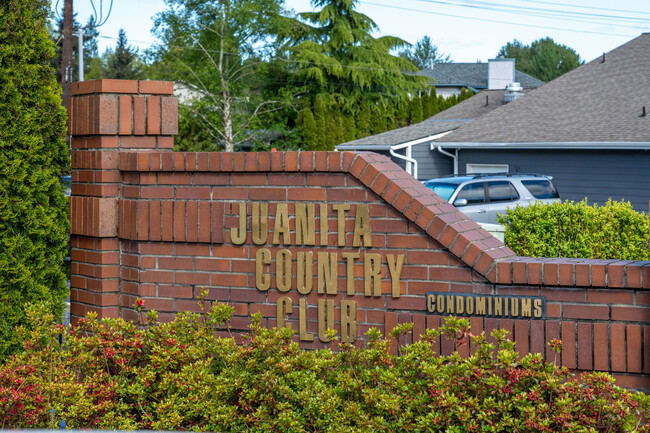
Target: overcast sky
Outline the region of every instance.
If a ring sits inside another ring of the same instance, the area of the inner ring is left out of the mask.
[[[358,1],[357,10],[367,15],[377,23],[380,35],[396,36],[413,43],[428,34],[442,53],[449,54],[454,62],[484,62],[495,57],[500,47],[515,39],[527,44],[547,36],[576,50],[583,60],[589,61],[650,30],[650,0],[394,0]],[[100,29],[100,52],[115,45],[119,29],[123,27],[131,44],[142,49],[149,47],[155,40],[151,32],[153,15],[165,9],[164,0],[113,0],[112,9],[108,16],[111,0],[92,0],[99,16],[101,7],[106,22]],[[79,21],[84,24],[93,13],[91,0],[74,0],[73,7]],[[297,12],[313,11],[309,0],[286,0],[286,7]],[[58,0],[60,10],[64,0]],[[58,1],[52,0],[53,8]]]

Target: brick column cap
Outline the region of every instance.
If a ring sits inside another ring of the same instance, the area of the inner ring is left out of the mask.
[[[106,79],[98,79],[72,83],[71,90],[71,95],[79,95],[105,93],[135,94],[160,95],[172,95],[174,88],[173,82],[169,81],[130,80]]]

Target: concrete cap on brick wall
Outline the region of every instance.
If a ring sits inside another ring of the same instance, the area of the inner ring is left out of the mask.
[[[172,95],[174,90],[172,81],[129,80],[107,79],[98,79],[72,83],[71,88],[71,95],[95,94],[100,93],[125,94],[169,95]]]

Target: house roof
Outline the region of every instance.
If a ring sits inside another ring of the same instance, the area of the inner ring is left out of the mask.
[[[376,150],[387,149],[392,146],[434,136],[438,134],[454,130],[471,122],[481,116],[503,106],[505,90],[485,90],[419,123],[344,143],[335,146],[339,149],[364,149]]]
[[[443,137],[437,142],[476,144],[480,145],[494,143],[544,146],[545,143],[579,144],[614,147],[636,143],[647,145],[650,141],[650,64],[650,33],[646,33],[603,55],[605,60],[598,58],[528,93],[523,97],[487,114]],[[642,118],[643,106],[649,114]]]
[[[430,68],[426,68],[420,71],[421,74],[434,79],[436,87],[446,87],[450,86],[457,87],[470,87],[476,89],[488,89],[488,63],[439,63]],[[515,81],[520,83],[523,88],[535,88],[543,85],[544,82],[522,72],[515,70]]]

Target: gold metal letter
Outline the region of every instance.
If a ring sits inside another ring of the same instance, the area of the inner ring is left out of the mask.
[[[314,341],[314,335],[307,333],[307,329],[306,306],[306,301],[303,297],[299,301],[299,332],[301,341],[310,341],[308,342]]]
[[[273,237],[273,244],[277,245],[282,244],[286,245],[291,243],[290,238],[290,233],[288,211],[288,204],[284,203],[278,203],[276,210],[275,221]],[[280,234],[284,235],[283,236],[283,240],[284,241],[280,242]]]
[[[522,298],[521,301],[521,316],[524,317],[531,317],[531,301],[533,301],[529,298]]]
[[[282,249],[277,252],[276,257],[276,284],[279,291],[284,292],[288,292],[291,288],[292,279],[292,275],[291,271],[292,263],[291,259],[292,255],[288,249]]]
[[[360,257],[359,253],[345,252],[341,254],[346,261],[346,283],[347,295],[353,296],[355,294],[354,279],[354,261]]]
[[[482,296],[476,298],[476,314],[479,315],[485,315],[486,299],[486,298]]]
[[[296,235],[295,244],[298,245],[315,245],[315,207],[314,203],[304,204],[306,203],[295,203],[295,237]]]
[[[395,256],[391,254],[387,254],[387,259],[389,272],[391,276],[391,280],[392,298],[399,298],[400,294],[400,281],[399,281],[401,273],[404,260],[404,254],[400,254],[397,256],[397,260],[395,260]]]
[[[302,294],[308,294],[311,292],[313,285],[313,252],[297,252],[297,290]]]
[[[318,293],[322,294],[326,293],[335,295],[337,292],[338,272],[337,253],[318,252],[318,260],[317,281]]]
[[[445,298],[444,295],[438,295],[436,300],[437,308],[436,308],[438,313],[441,314],[443,313],[445,308],[444,307]]]
[[[320,229],[319,233],[320,243],[321,246],[328,246],[328,208],[326,203],[322,203],[320,206]]]
[[[542,316],[542,300],[540,299],[534,299],[533,303],[534,307],[534,317],[537,318],[541,318]]]
[[[345,246],[345,239],[346,235],[345,228],[345,214],[350,208],[350,204],[334,204],[333,207],[334,210],[337,211],[337,224],[338,242],[338,246]]]
[[[292,300],[288,297],[280,297],[277,302],[277,328],[285,327],[285,319],[286,314],[292,314]],[[291,324],[287,324],[286,327],[291,329]]]
[[[454,314],[455,312],[454,305],[455,307],[454,298],[455,298],[454,295],[447,295],[446,297],[447,309],[447,313],[450,314]]]
[[[372,234],[371,230],[368,206],[367,204],[358,204],[356,208],[356,213],[354,233],[353,244],[354,248],[360,246],[361,236],[363,239],[365,248],[372,247]]]
[[[472,315],[474,312],[474,297],[472,296],[467,296],[465,300],[466,304],[465,306],[465,310],[468,315]]]
[[[247,217],[246,212],[246,203],[241,202],[243,203],[239,203],[239,226],[231,228],[230,235],[231,233],[231,242],[236,245],[241,245],[245,243],[246,237],[246,221]]]
[[[352,343],[356,340],[357,336],[356,309],[356,303],[352,300],[341,300],[341,341],[344,343]]]
[[[502,307],[503,303],[503,298],[499,297],[495,298],[494,299],[494,314],[495,316],[499,315],[503,315]]]
[[[374,296],[378,297],[381,296],[381,256],[378,254],[367,253],[364,257],[364,296]]]
[[[268,249],[262,248],[264,249],[259,249],[256,253],[256,288],[262,291],[267,291],[270,286],[270,274],[263,274],[264,265],[271,265],[271,254]]]
[[[459,295],[457,295],[456,298],[456,314],[463,314],[464,312],[464,297]]]
[[[430,313],[434,313],[436,308],[436,296],[431,294],[427,296],[427,311]]]
[[[334,329],[334,301],[332,300],[318,299],[318,330],[319,339],[323,342],[328,342],[331,341],[327,338],[326,333],[327,329]]]
[[[519,314],[519,298],[511,298],[511,314],[513,317],[517,317]]]
[[[257,245],[262,245],[266,243],[268,238],[268,203],[258,203],[256,202],[252,204],[252,215],[251,226],[253,243]]]

